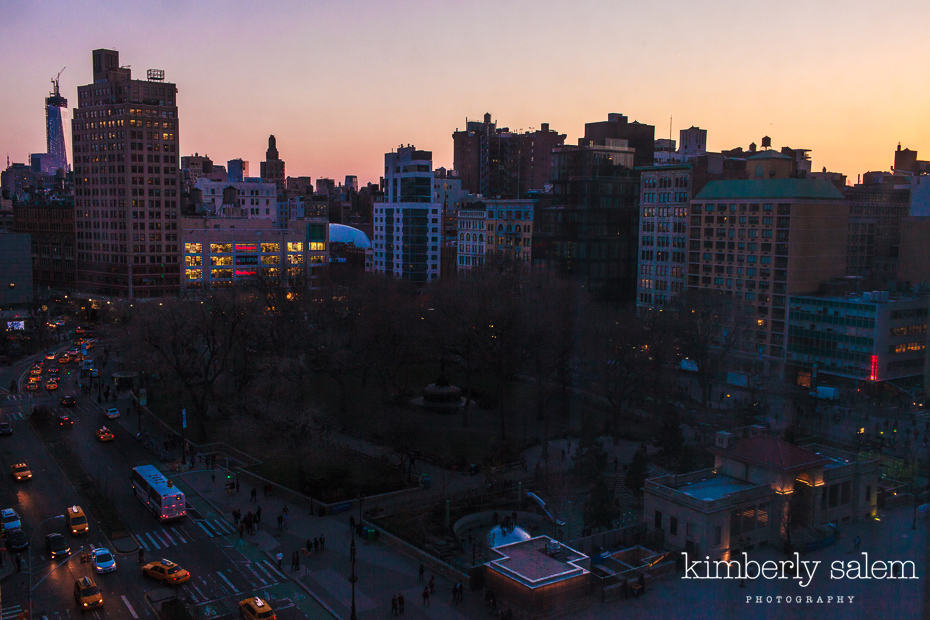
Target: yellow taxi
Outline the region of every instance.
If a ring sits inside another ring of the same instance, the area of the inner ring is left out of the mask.
[[[71,360],[70,356],[67,353],[63,353],[57,360],[58,363],[63,365],[64,364],[68,364]]]
[[[15,463],[11,465],[11,471],[13,478],[17,481],[24,481],[32,478],[32,473],[27,463],[23,461],[24,462]]]
[[[29,380],[24,387],[28,391],[38,391],[41,386],[40,381],[36,380]],[[30,379],[38,379],[36,376]]]
[[[96,434],[97,439],[101,442],[110,442],[114,440],[115,436],[112,431],[105,426],[100,427],[102,428],[97,429]]]
[[[79,609],[84,610],[99,608],[103,606],[103,599],[98,587],[90,577],[85,576],[75,580],[74,593],[74,597]]]
[[[240,601],[239,605],[240,617],[249,620],[276,620],[276,615],[268,602],[256,596]]]
[[[48,380],[45,385],[46,391],[54,391],[58,389],[58,383],[57,378],[53,378]]]
[[[154,579],[160,582],[168,584],[180,584],[190,579],[190,573],[173,562],[165,559],[145,564],[142,568],[143,575]]]
[[[89,525],[85,514],[81,507],[77,505],[71,505],[66,511],[66,517],[69,528],[74,535],[89,533]]]
[[[42,367],[40,366],[33,366],[30,370],[29,372],[30,376],[34,377],[38,377],[41,376],[42,372]]]

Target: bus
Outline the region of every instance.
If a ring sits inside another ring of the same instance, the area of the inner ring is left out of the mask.
[[[184,517],[186,513],[186,502],[184,493],[178,489],[157,469],[151,465],[133,467],[130,478],[134,494],[150,511],[162,521]]]

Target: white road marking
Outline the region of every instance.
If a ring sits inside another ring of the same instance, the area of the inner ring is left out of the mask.
[[[263,560],[264,564],[271,570],[271,572],[279,576],[283,580],[287,580],[288,578],[286,574],[274,564],[273,564],[268,560]]]
[[[253,569],[251,563],[247,564],[246,563],[246,567],[252,574],[260,584],[262,586],[267,585],[266,579],[262,577]]]
[[[238,593],[239,591],[225,575],[221,571],[217,571],[217,575],[227,584],[234,594]]]
[[[210,537],[214,537],[216,535],[213,533],[205,526],[203,521],[196,521],[197,525]]]
[[[200,589],[194,584],[189,582],[190,587],[192,587],[196,592],[201,599],[205,601],[206,597]]]
[[[138,616],[126,596],[127,595],[122,595],[121,598],[123,602],[134,619],[138,619]]]

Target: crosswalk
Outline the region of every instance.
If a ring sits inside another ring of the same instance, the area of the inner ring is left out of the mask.
[[[195,537],[195,533],[199,536],[197,528],[211,538],[230,534],[235,531],[233,527],[225,521],[217,518],[213,519],[193,520],[197,527],[189,523],[181,526],[167,526],[135,534],[136,540],[145,551],[150,552],[177,546],[191,542]]]
[[[202,520],[195,520],[195,523],[211,538],[230,534],[235,532],[235,528],[227,522],[221,519],[204,519]]]
[[[281,583],[287,580],[287,576],[270,560],[261,560],[256,562],[240,563],[238,571],[231,567],[204,574],[197,574],[182,586],[187,590],[187,598],[195,605],[201,605],[231,596],[239,596]]]
[[[14,394],[10,393],[6,393],[6,400],[11,401],[20,401],[24,400],[25,396],[23,393],[18,393]]]
[[[20,616],[24,611],[21,605],[4,605],[0,614],[0,620],[14,620],[20,617]]]
[[[20,421],[24,419],[24,415],[22,411],[11,411],[3,414],[3,417],[8,421]]]

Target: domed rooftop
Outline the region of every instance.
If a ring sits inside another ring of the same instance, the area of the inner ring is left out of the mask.
[[[371,247],[371,243],[365,232],[353,227],[336,223],[329,223],[329,238],[330,242],[351,244],[360,249],[366,249]]]

